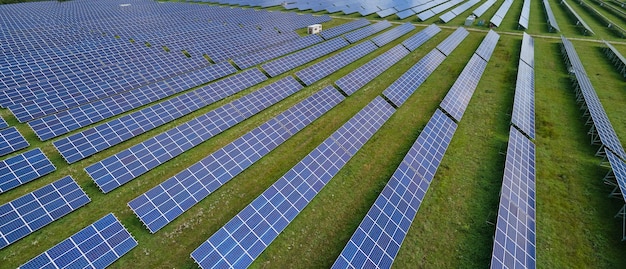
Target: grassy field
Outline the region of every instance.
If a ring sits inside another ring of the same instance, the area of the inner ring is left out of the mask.
[[[197,268],[189,254],[344,123],[383,91],[408,69],[462,24],[476,6],[444,26],[443,31],[367,85],[155,234],[150,234],[128,207],[126,203],[213,152],[389,49],[423,28],[421,27],[241,123],[145,174],[108,194],[103,195],[83,169],[87,166],[302,69],[304,66],[188,115],[72,165],[67,164],[49,141],[41,142],[26,124],[19,124],[6,108],[0,114],[26,137],[32,148],[41,147],[58,169],[52,174],[0,195],[0,205],[70,174],[93,200],[89,204],[0,251],[0,268],[15,268],[110,212],[117,216],[139,242],[138,246],[111,266],[111,268]],[[513,100],[522,33],[516,26],[523,1],[516,1],[499,28],[501,38],[397,257],[393,266],[400,268],[487,268],[490,262]],[[590,139],[559,49],[559,33],[548,33],[542,1],[532,1],[529,34],[535,35],[537,152],[537,256],[539,268],[626,268],[626,245],[621,241],[622,221],[613,217],[623,205],[623,201],[606,197],[612,189],[601,181],[609,168],[601,166]],[[461,44],[334,178],[253,264],[252,268],[327,268],[332,264],[486,34],[487,26],[472,26],[470,34]],[[626,82],[602,53],[600,39],[619,41],[614,45],[626,55],[626,45],[588,12],[575,2],[570,3],[598,35],[590,37],[582,36],[559,1],[549,0],[563,34],[571,38],[602,103],[621,141],[626,141],[626,91]],[[324,24],[325,29],[344,23],[359,16],[332,14],[334,20]],[[488,20],[504,0],[500,0],[479,19]],[[402,21],[389,17],[396,22],[416,22],[413,17]],[[438,21],[437,17],[418,24],[429,24]],[[588,2],[596,9],[607,12],[593,2]],[[374,14],[367,19],[380,20]]]

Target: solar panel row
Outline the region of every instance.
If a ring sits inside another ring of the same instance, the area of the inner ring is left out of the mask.
[[[508,12],[513,3],[513,0],[505,0],[503,3],[490,20],[490,23],[496,27],[499,27],[502,21]]]
[[[548,0],[542,0],[546,12],[548,28],[548,31],[553,32],[559,32],[560,30],[555,17]]]
[[[571,15],[572,14],[576,19],[576,26],[581,26],[581,29],[584,35],[596,35],[593,31],[588,25],[576,11],[569,5],[567,1],[563,0],[561,0],[561,4],[564,5]]]
[[[606,47],[603,49],[608,58],[611,60],[616,67],[619,73],[626,77],[626,58],[612,45],[608,42],[604,41]]]
[[[31,268],[35,269],[44,268],[105,268],[135,247],[138,243],[114,215],[111,213],[104,217],[51,248],[19,267],[24,269]]]
[[[444,0],[439,3],[434,7],[425,11],[419,13],[417,16],[421,21],[424,21],[431,18],[444,11],[456,5],[460,4],[464,0],[452,0],[446,1]]]
[[[274,77],[314,60],[329,54],[349,45],[342,37],[337,37],[297,52],[272,61],[262,65],[262,69],[268,73],[270,77]]]
[[[0,206],[0,250],[48,224],[64,216],[82,206],[90,202],[89,198],[70,176],[67,176],[41,188],[20,197],[12,201]]]
[[[524,34],[520,56],[516,86],[511,123],[527,136],[531,139],[535,139],[535,130],[534,87],[534,70],[531,63],[534,63],[534,41],[530,36],[525,33]]]
[[[395,258],[417,212],[440,163],[450,143],[457,126],[455,122],[438,109],[431,118],[395,172],[364,218],[331,268],[390,268]]]
[[[129,206],[153,234],[187,210],[277,147],[292,136],[342,101],[344,97],[332,87],[328,87],[292,107],[224,147],[211,154],[199,162],[186,169],[152,189],[129,202]]]
[[[190,149],[280,101],[303,88],[296,80],[290,76],[262,88],[239,99],[233,101],[194,119],[162,133],[85,168],[89,175],[103,192],[107,193]]]
[[[392,26],[388,21],[385,20],[359,29],[346,34],[344,36],[347,41],[351,43],[355,43],[360,40],[364,39],[368,37],[384,30]]]
[[[332,28],[324,30],[320,33],[320,36],[327,40],[344,34],[357,29],[371,24],[370,23],[369,21],[365,19],[360,19],[358,20],[352,21]]]
[[[320,36],[316,35],[307,35],[309,36],[301,37],[289,42],[248,54],[242,55],[233,59],[233,61],[239,68],[243,69],[251,67],[269,60],[283,56],[288,54],[305,48],[324,41]]]
[[[373,43],[374,43],[379,47],[381,47],[395,40],[401,36],[410,32],[415,29],[415,26],[411,23],[408,22],[396,27],[395,27],[390,30],[383,33],[371,39]]]
[[[236,75],[187,93],[178,96],[160,103],[158,103],[127,115],[71,135],[53,142],[53,144],[62,155],[68,163],[73,163],[141,134],[188,114],[266,80],[266,76],[257,69],[251,69]]]
[[[441,30],[436,24],[431,24],[423,30],[416,34],[408,38],[402,42],[402,45],[407,48],[410,52],[414,51],[431,38],[438,33],[442,31]]]
[[[377,97],[282,177],[195,250],[191,253],[191,257],[203,268],[237,267],[242,268],[249,266],[252,262],[286,227],[308,204],[317,194],[386,121],[395,111],[383,98]]]
[[[469,33],[465,28],[461,27],[460,27],[451,34],[451,35],[439,44],[436,48],[442,53],[446,56],[449,56],[452,52],[469,34]]]
[[[469,103],[487,65],[487,62],[481,58],[475,53],[468,62],[463,70],[441,103],[439,107],[447,113],[458,122],[460,121]]]
[[[10,158],[0,161],[0,179],[2,179],[0,183],[0,194],[14,188],[20,186],[56,170],[55,166],[50,161],[42,151],[38,148],[34,149]]]
[[[25,148],[29,146],[29,144],[26,140],[17,129],[16,127],[10,127],[12,128],[4,129],[0,130],[0,156],[8,154]]]
[[[520,27],[524,30],[528,29],[528,26],[530,14],[530,0],[524,0],[523,4],[522,9],[519,20],[519,27]]]
[[[495,4],[497,0],[488,0],[485,2],[471,13],[477,17],[480,17],[490,8]]]
[[[440,19],[445,23],[446,23],[460,15],[469,9],[473,6],[480,2],[480,0],[470,0],[460,5],[446,13],[441,16]]]

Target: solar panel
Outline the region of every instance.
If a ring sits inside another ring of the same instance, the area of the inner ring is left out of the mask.
[[[230,267],[241,268],[249,266],[252,262],[307,205],[317,194],[339,171],[349,160],[389,118],[395,110],[380,97],[377,97],[295,166],[206,241],[191,253],[191,257],[203,268],[216,267]]]
[[[338,37],[313,46],[308,48],[264,64],[262,67],[271,77],[273,77],[292,70],[297,67],[305,64],[316,59],[329,54],[342,48],[348,45],[344,38]]]
[[[488,62],[498,42],[500,36],[494,31],[490,30],[486,36],[483,41],[479,46],[476,51],[476,54],[486,61]]]
[[[609,60],[611,60],[616,67],[620,74],[622,74],[625,78],[626,76],[626,59],[613,45],[606,41],[604,41],[606,47],[603,49]]]
[[[345,98],[332,87],[329,86],[294,106],[222,148],[211,154],[199,162],[186,169],[152,189],[129,202],[129,206],[153,234],[180,215],[267,154],[319,117],[341,102]]]
[[[336,54],[335,54],[328,58],[295,73],[295,76],[308,86],[324,78],[338,70],[350,64],[377,49],[376,45],[369,41],[365,41]]]
[[[553,12],[549,3],[548,0],[544,0],[542,1],[548,18],[548,29],[551,33],[554,29],[557,32],[561,31],[560,30]]]
[[[433,17],[436,16],[436,12],[435,14],[431,9],[424,11],[418,14],[417,13],[417,17],[421,20],[419,21],[424,21]]]
[[[29,146],[29,144],[26,140],[17,129],[16,127],[11,127],[11,128],[0,130],[0,156],[8,154],[25,148]]]
[[[319,35],[307,35],[309,36],[302,37],[292,41],[286,42],[282,44],[274,46],[255,52],[248,54],[246,54],[236,57],[232,60],[239,68],[243,69],[248,68],[253,66],[264,62],[305,48],[324,41]]]
[[[616,189],[619,189],[622,197],[625,202],[626,200],[626,164],[618,156],[611,152],[607,150],[606,155],[608,160],[611,168],[611,172],[614,176],[615,180],[617,184]],[[614,189],[614,194],[616,191]],[[614,183],[609,183],[612,184]]]
[[[513,3],[513,0],[505,0],[503,3],[490,20],[491,24],[498,28],[504,18],[508,12]]]
[[[137,246],[137,242],[128,231],[112,213],[104,217],[51,248],[19,267],[20,268],[105,268]]]
[[[403,45],[410,51],[414,51],[431,38],[438,33],[442,31],[441,30],[437,25],[433,24],[431,24],[426,28],[418,33],[408,38],[402,42],[402,46]]]
[[[449,56],[452,51],[469,35],[469,33],[465,28],[461,27],[460,27],[452,33],[452,34],[437,46],[437,49],[446,56]]]
[[[381,47],[395,40],[401,36],[410,32],[415,29],[415,26],[411,23],[408,22],[396,27],[395,27],[390,30],[383,33],[371,39],[378,47]]]
[[[523,29],[528,29],[528,22],[530,15],[530,0],[524,0],[522,10],[520,15],[519,24]]]
[[[194,119],[190,120],[127,149],[85,168],[85,170],[103,192],[107,193],[177,156],[250,117],[270,106],[297,92],[303,88],[293,77],[289,76],[264,87],[241,98],[233,101]]]
[[[497,0],[489,0],[485,2],[475,10],[471,13],[473,14],[477,17],[479,17],[483,15],[487,10],[495,4]]]
[[[53,172],[56,168],[39,148],[37,148],[10,158],[0,161],[0,178],[3,180],[0,183],[0,194],[14,188],[20,186],[40,177]]]
[[[446,23],[450,21],[456,17],[457,15],[455,14],[451,11],[448,12],[440,16],[440,20],[444,23]]]
[[[370,24],[370,22],[366,19],[358,19],[360,20],[351,21],[349,22],[320,32],[320,36],[327,40],[341,35],[348,32],[352,31]]]
[[[515,126],[533,140],[535,136],[534,89],[534,70],[530,67],[520,60],[518,71],[515,94],[511,123],[515,125]]]
[[[5,204],[0,206],[0,250],[52,222],[64,216],[82,206],[90,202],[89,198],[70,176],[67,176]]]
[[[7,123],[3,117],[0,117],[0,129],[3,129],[9,127],[8,123]]]
[[[396,14],[398,11],[391,7],[392,8],[389,8],[376,12],[379,17],[384,18],[391,15]]]
[[[390,268],[398,252],[424,197],[456,129],[457,124],[439,110],[436,111],[391,178],[362,221],[331,268]]]
[[[367,26],[355,31],[348,33],[344,35],[345,39],[349,41],[351,43],[355,43],[360,40],[364,39],[381,31],[392,26],[388,21],[384,20],[379,22],[372,25]]]
[[[562,0],[561,3],[562,5],[566,6],[566,8],[576,19],[577,20],[576,25],[578,26],[582,26],[583,33],[586,34],[594,35],[595,34],[593,31],[573,8],[564,0]]]
[[[529,35],[525,33],[523,35],[521,50],[520,56],[520,60],[522,61],[528,65],[532,68],[534,68],[534,39]]]
[[[535,162],[535,145],[519,131],[511,126],[502,188],[491,264],[491,268],[536,268],[536,245],[535,240],[536,236],[535,225],[535,181],[536,177]]]
[[[460,121],[467,107],[485,69],[488,63],[478,56],[479,55],[474,54],[465,67],[462,72],[453,85],[446,96],[441,103],[440,107],[454,118],[457,122]]]
[[[401,11],[396,13],[396,17],[397,15],[399,19],[404,19],[409,17],[415,14],[415,12],[411,9],[407,9],[403,11]]]

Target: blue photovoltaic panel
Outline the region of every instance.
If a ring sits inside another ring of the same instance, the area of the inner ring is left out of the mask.
[[[392,26],[388,21],[384,20],[375,24],[367,26],[355,31],[348,33],[344,35],[347,40],[351,43],[354,43],[367,37],[375,34],[383,30]]]
[[[585,34],[589,34],[591,35],[596,34],[593,31],[577,12],[564,0],[562,0],[560,3],[565,6],[566,6],[567,10],[575,17],[577,21],[575,25],[578,26],[582,26],[584,33]]]
[[[480,0],[470,0],[466,2],[449,11],[440,17],[441,20],[445,23],[446,23],[453,19],[467,10],[476,4],[480,2]]]
[[[621,193],[623,199],[626,201],[626,163],[618,158],[619,157],[610,151],[607,151],[606,154],[613,173],[616,181]]]
[[[370,41],[365,41],[334,55],[322,61],[297,72],[295,74],[305,85],[309,86],[312,84],[359,59],[377,49],[376,45]]]
[[[110,212],[109,214],[41,254],[19,267],[24,269],[55,268],[91,268],[102,269],[108,266],[135,247],[138,243],[114,215]]]
[[[495,31],[491,30],[490,30],[486,36],[477,49],[475,53],[486,61],[488,62],[498,42],[500,36]]]
[[[388,8],[377,12],[376,12],[379,17],[383,18],[394,14],[398,12],[393,8]]]
[[[426,28],[418,33],[408,38],[402,42],[402,45],[406,47],[409,51],[413,51],[420,47],[423,44],[435,35],[441,31],[441,29],[437,26],[435,24],[431,24]]]
[[[409,17],[416,14],[415,13],[412,9],[406,9],[408,10],[401,11],[396,13],[396,17],[397,15],[400,19],[404,19]]]
[[[89,198],[69,175],[63,178],[5,204],[0,207],[0,249],[22,238],[84,205],[90,202]]]
[[[41,150],[38,148],[13,157],[0,161],[0,193],[2,193],[31,181],[56,170],[55,167]]]
[[[402,105],[432,73],[445,59],[445,55],[434,48],[430,53],[426,55],[417,63],[407,71],[384,91],[383,95],[387,97],[390,101],[398,107]]]
[[[466,38],[469,33],[465,28],[461,27],[459,27],[456,31],[447,38],[441,43],[437,46],[437,49],[442,52],[445,56],[449,56],[452,51]]]
[[[401,25],[393,28],[390,30],[378,35],[371,39],[378,47],[381,47],[398,38],[403,35],[408,33],[415,29],[414,25],[408,22],[406,23]]]
[[[145,193],[129,202],[129,206],[153,234],[179,216],[191,207],[203,199],[267,154],[319,117],[342,101],[344,97],[332,87],[330,86],[299,103],[224,147]]]
[[[499,27],[500,24],[509,10],[513,3],[513,0],[505,0],[503,3],[490,20],[491,24],[492,24],[496,27]]]
[[[253,66],[288,54],[308,47],[319,43],[324,41],[324,39],[317,35],[308,35],[289,42],[274,46],[255,52],[248,54],[242,55],[231,60],[240,68],[245,69]]]
[[[392,115],[395,110],[379,96],[369,104],[296,165],[282,177],[195,250],[191,253],[191,257],[203,268],[244,268],[250,265],[260,254],[287,226],[308,204],[385,122]]]
[[[535,181],[536,177],[535,162],[535,145],[515,128],[511,127],[501,194],[491,264],[491,268],[536,268],[536,255],[535,206]]]
[[[3,129],[9,127],[8,123],[5,121],[3,117],[0,117],[0,129]]]
[[[285,72],[291,71],[295,68],[347,46],[349,44],[343,38],[339,37],[324,42],[281,58],[275,60],[262,65],[262,67],[272,78]]]
[[[522,9],[519,20],[519,25],[524,29],[528,29],[528,25],[530,16],[530,0],[524,0]]]
[[[390,268],[397,254],[426,193],[430,184],[455,132],[457,124],[438,109],[432,117],[364,218],[331,268]]]
[[[289,76],[280,80],[196,118],[155,136],[92,165],[85,168],[86,171],[103,192],[107,193],[147,172],[163,163],[172,159],[186,151],[237,124],[298,91],[303,88],[293,77]]]
[[[358,68],[335,82],[336,85],[344,92],[348,95],[352,94],[386,70],[410,53],[401,45],[396,45],[396,46],[367,63]]]
[[[520,60],[522,61],[528,65],[532,68],[534,68],[534,39],[529,35],[525,33],[523,35],[521,50],[520,56]]]
[[[485,12],[497,2],[497,0],[488,0],[485,2],[475,10],[471,13],[473,14],[477,17],[478,17],[482,16]]]
[[[335,37],[362,27],[370,24],[369,20],[363,19],[359,19],[361,20],[356,20],[325,30],[323,30],[320,34],[324,39],[328,40]]]
[[[11,127],[11,128],[0,130],[0,156],[8,154],[25,148],[29,146],[29,144],[26,140],[17,129],[16,127]]]
[[[53,142],[53,144],[62,155],[68,163],[73,163],[111,147],[190,113],[266,80],[268,78],[255,68],[246,71],[168,100],[142,109],[132,113]]]
[[[478,56],[479,55],[474,54],[465,67],[439,106],[454,118],[457,122],[460,121],[467,107],[485,69],[488,63]]]
[[[561,31],[560,30],[555,17],[548,0],[543,0],[544,7],[548,18],[548,25],[549,29],[548,29],[551,33],[554,29],[557,32]]]
[[[530,67],[520,60],[518,71],[515,93],[513,109],[511,120],[512,125],[513,124],[529,137],[534,140],[535,136],[535,130],[534,87],[534,70]]]
[[[446,23],[455,18],[457,15],[452,12],[453,11],[448,11],[450,12],[444,13],[444,14],[440,16],[440,20],[444,23]]]

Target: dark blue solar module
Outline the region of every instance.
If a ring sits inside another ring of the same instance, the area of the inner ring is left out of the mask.
[[[357,20],[346,23],[320,32],[320,36],[327,40],[357,29],[371,24],[370,23],[369,21],[365,19],[359,19],[361,20]]]
[[[515,93],[511,123],[533,140],[535,137],[535,110],[534,106],[535,100],[534,96],[535,92],[534,81],[534,69],[520,61],[518,71]]]
[[[305,85],[309,86],[314,83],[361,58],[377,49],[376,45],[369,41],[365,41],[336,54],[322,61],[308,67],[295,73],[295,76],[301,80]]]
[[[285,141],[342,101],[344,97],[337,91],[333,87],[329,86],[294,106],[222,148],[211,154],[202,160],[129,202],[129,206],[152,233],[157,231],[182,214],[187,210],[280,145]]]
[[[498,1],[496,0],[488,0],[485,2],[471,13],[477,17],[480,17],[491,7]]]
[[[528,29],[529,20],[530,14],[530,0],[524,0],[523,5],[518,24],[523,30]]]
[[[11,127],[11,128],[0,130],[0,155],[5,155],[25,148],[29,146],[29,144],[26,140],[17,129],[16,127]]]
[[[395,105],[399,107],[405,102],[442,62],[446,57],[442,53],[435,49],[426,55],[386,89],[382,94],[386,97]]]
[[[397,15],[399,19],[404,19],[409,17],[415,15],[415,12],[411,9],[407,9],[403,11],[401,11],[396,13],[396,17]]]
[[[532,68],[534,68],[534,39],[529,35],[525,33],[523,35],[521,50],[520,56],[520,60],[522,61],[528,65]]]
[[[292,70],[297,67],[305,64],[318,58],[322,57],[349,45],[343,38],[339,37],[313,46],[289,55],[264,64],[262,67],[271,77],[273,77]]]
[[[483,59],[488,62],[498,42],[500,36],[495,31],[491,30],[490,30],[481,43],[477,49],[475,53]]]
[[[452,51],[466,38],[469,33],[465,28],[461,27],[459,27],[456,31],[447,38],[441,43],[437,46],[437,49],[442,52],[445,56],[449,56]]]
[[[560,31],[558,24],[555,17],[548,0],[544,0],[542,1],[545,9],[548,20],[548,30],[551,32],[555,31],[558,32]]]
[[[390,268],[397,254],[426,193],[430,184],[455,132],[457,124],[438,109],[431,118],[403,160],[354,233],[334,264],[331,268]]]
[[[401,45],[396,45],[396,46],[372,60],[346,75],[335,82],[336,85],[349,96],[371,81],[386,70],[410,53]]]
[[[514,1],[512,0],[505,0],[503,3],[490,20],[490,23],[494,25],[495,27],[499,27],[500,24],[508,12]]]
[[[128,231],[112,213],[109,214],[46,251],[19,267],[24,269],[55,268],[94,268],[98,269],[105,268],[137,246],[137,242]]]
[[[64,216],[82,206],[90,202],[89,198],[69,175],[63,178],[5,204],[0,206],[0,249],[26,236],[52,222]]]
[[[511,126],[501,193],[491,264],[491,268],[536,268],[536,263],[535,198],[535,181],[536,177],[535,162],[535,145],[518,130]]]
[[[248,68],[253,66],[285,55],[308,47],[313,45],[324,41],[320,36],[316,35],[308,35],[286,43],[264,49],[253,53],[242,55],[233,59],[233,61],[239,68],[243,69]]]
[[[85,168],[87,172],[105,194],[128,182],[205,141],[280,101],[303,88],[293,77],[289,76],[283,79],[266,86],[239,99],[233,101],[194,119],[179,125],[174,128],[164,132]]]
[[[485,69],[487,65],[487,62],[475,54],[474,54],[465,67],[441,103],[440,107],[455,119],[457,122],[460,121],[467,107]]]
[[[69,164],[75,162],[141,134],[181,117],[266,80],[268,78],[255,68],[243,72],[165,101],[142,109],[131,114],[113,120],[58,140],[53,142],[53,144]]]
[[[401,25],[393,28],[390,30],[378,35],[371,39],[378,47],[381,47],[395,40],[403,35],[408,33],[415,29],[415,26],[411,23],[407,22],[407,23]]]
[[[56,170],[55,167],[41,150],[37,148],[13,157],[0,161],[0,178],[2,179],[0,183],[0,193],[2,193],[31,181]]]
[[[364,39],[381,31],[392,26],[389,22],[385,20],[372,25],[367,26],[355,31],[345,34],[344,37],[351,43],[355,43],[360,40]]]
[[[225,267],[244,268],[250,265],[253,261],[287,226],[308,204],[319,192],[386,121],[396,111],[383,98],[378,97],[352,118],[282,177],[195,250],[191,253],[191,257],[203,268],[216,268]]]
[[[431,38],[442,30],[437,26],[435,24],[431,24],[426,28],[418,33],[408,38],[402,42],[402,45],[406,47],[409,51],[414,51]]]

